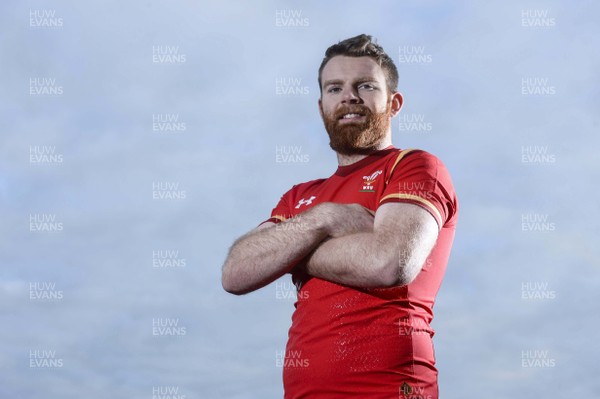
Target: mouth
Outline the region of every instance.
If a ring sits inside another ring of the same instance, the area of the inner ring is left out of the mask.
[[[360,113],[346,113],[338,118],[338,120],[343,121],[357,121],[361,120],[366,116]]]

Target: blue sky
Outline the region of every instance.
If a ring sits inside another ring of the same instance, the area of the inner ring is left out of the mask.
[[[516,397],[594,397],[600,390],[594,370],[600,347],[593,336],[600,323],[596,315],[600,301],[599,211],[598,113],[599,105],[598,5],[593,1],[457,2],[441,5],[434,2],[292,2],[107,2],[27,1],[2,3],[0,17],[0,99],[3,127],[0,137],[0,249],[4,262],[0,272],[1,352],[0,393],[3,397],[94,398],[115,397],[152,398],[153,391],[175,390],[188,398],[276,398],[282,395],[281,368],[276,367],[276,353],[284,349],[293,306],[286,279],[244,297],[228,296],[220,286],[220,267],[233,240],[267,218],[282,193],[296,183],[332,174],[337,164],[317,111],[317,69],[328,45],[363,32],[373,35],[397,63],[405,106],[392,128],[396,147],[425,149],[441,158],[452,173],[461,208],[455,245],[435,309],[435,343],[442,398]],[[278,148],[298,152],[303,162],[278,162]],[[400,49],[424,56],[421,62],[401,62]],[[423,122],[410,130],[400,124],[400,117]]]

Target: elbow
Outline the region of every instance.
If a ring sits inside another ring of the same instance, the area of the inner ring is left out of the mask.
[[[407,272],[412,268],[407,265],[397,261],[386,262],[376,269],[376,277],[377,284],[383,288],[389,288],[409,285],[417,276]]]
[[[226,278],[222,278],[222,286],[225,291],[231,294],[239,296],[247,293],[250,292],[250,291],[230,281],[225,279]]]
[[[235,295],[241,295],[245,294],[249,292],[247,288],[241,285],[237,279],[232,276],[231,270],[231,266],[228,262],[224,264],[221,279],[221,283],[224,290],[229,293]]]
[[[241,289],[231,282],[224,277],[223,276],[221,282],[224,290],[229,293],[235,295],[241,295],[245,293],[241,290]]]
[[[387,265],[382,267],[375,277],[376,277],[376,282],[379,287],[385,288],[389,288],[407,285],[397,265]]]

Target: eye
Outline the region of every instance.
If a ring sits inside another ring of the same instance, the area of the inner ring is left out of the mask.
[[[339,87],[334,86],[330,87],[327,91],[329,93],[336,93],[340,91],[342,89]]]
[[[376,88],[373,84],[367,83],[363,83],[358,86],[359,89],[372,90],[374,90]]]

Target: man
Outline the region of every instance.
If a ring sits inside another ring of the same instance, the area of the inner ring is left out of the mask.
[[[398,73],[391,58],[366,35],[359,35],[329,47],[319,70],[320,97],[318,105],[332,148],[337,154],[339,166],[331,177],[294,185],[281,199],[269,218],[233,244],[223,267],[222,283],[225,290],[238,295],[257,290],[289,272],[299,291],[290,329],[283,374],[285,398],[438,398],[437,376],[430,324],[435,297],[442,281],[454,236],[458,205],[450,177],[442,162],[426,151],[394,149],[391,142],[391,120],[400,111],[403,99],[397,91]],[[301,358],[303,362],[287,362],[290,357]]]

